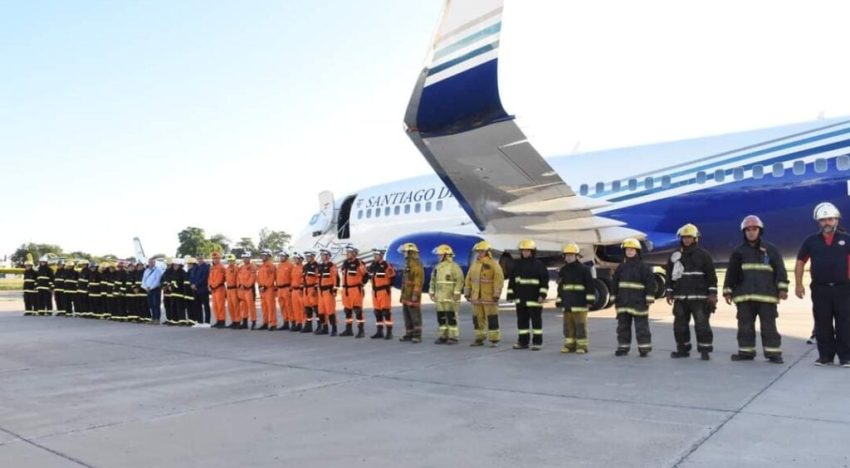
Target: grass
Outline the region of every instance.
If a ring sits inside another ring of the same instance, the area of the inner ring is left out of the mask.
[[[0,278],[0,291],[19,291],[23,289],[23,279],[19,277],[20,278]]]

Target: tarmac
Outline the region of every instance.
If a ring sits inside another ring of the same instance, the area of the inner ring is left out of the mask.
[[[2,293],[0,301],[0,375],[0,467],[139,466],[143,467],[330,466],[426,467],[447,466],[521,467],[525,466],[724,467],[798,466],[843,467],[850,465],[850,369],[814,367],[815,346],[804,343],[811,330],[811,303],[794,299],[779,308],[785,365],[770,364],[760,357],[752,362],[731,362],[728,356],[736,350],[734,308],[722,304],[713,318],[716,351],[710,361],[668,358],[674,347],[669,306],[656,302],[651,313],[654,350],[649,358],[615,357],[615,323],[612,311],[595,312],[590,320],[590,354],[561,354],[561,317],[553,307],[544,312],[544,349],[540,352],[511,350],[517,328],[511,306],[501,308],[503,342],[499,348],[471,348],[472,326],[469,305],[462,306],[460,346],[434,345],[436,326],[433,305],[424,305],[425,332],[422,344],[276,332],[161,327],[70,318],[21,316],[20,294]],[[395,308],[396,334],[403,328],[400,311]],[[367,333],[374,333],[374,319],[368,310]]]

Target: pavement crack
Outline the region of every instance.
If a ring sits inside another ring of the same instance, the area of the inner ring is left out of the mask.
[[[13,431],[0,427],[0,431],[37,448],[69,461],[88,468],[94,468],[93,465],[88,464],[83,461],[59,451],[50,448],[33,440],[27,438]]]

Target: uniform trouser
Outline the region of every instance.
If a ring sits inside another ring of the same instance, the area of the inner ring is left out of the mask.
[[[226,291],[226,297],[227,307],[229,314],[231,323],[238,323],[241,319],[241,315],[239,309],[239,304],[238,289],[235,287],[228,287]]]
[[[363,291],[362,286],[354,286],[356,287],[343,288],[342,299],[345,315],[346,325],[350,327],[355,321],[360,329],[363,327],[365,323],[362,310],[363,302]]]
[[[403,314],[405,326],[405,336],[421,338],[422,327],[421,304],[403,304]]]
[[[244,289],[240,288],[238,291],[239,305],[239,314],[240,320],[249,320],[252,322],[256,322],[256,310],[254,293],[252,289]]]
[[[262,289],[260,294],[262,315],[264,324],[271,327],[277,327],[277,316],[275,304],[275,291],[273,287],[267,287]]]
[[[457,315],[457,311],[451,308],[445,308],[445,310],[437,310],[438,332],[438,336],[443,339],[459,340],[459,329]]]
[[[26,311],[34,311],[38,310],[37,301],[38,303],[38,296],[35,291],[31,292],[24,291],[23,298]]]
[[[516,306],[518,337],[518,342],[520,345],[527,346],[529,342],[529,334],[533,345],[541,345],[543,336],[542,323],[542,307],[528,306],[519,301]],[[529,330],[529,321],[532,327]]]
[[[630,349],[632,336],[632,322],[634,325],[636,339],[639,351],[648,352],[652,350],[651,338],[651,334],[649,326],[648,311],[646,315],[634,315],[627,313],[617,313],[618,324],[617,331],[618,349],[627,351]]]
[[[64,314],[65,304],[65,296],[63,291],[54,290],[54,298],[58,314]]]
[[[318,315],[319,295],[318,289],[315,285],[310,287],[306,287],[303,298],[305,315],[306,316],[305,321],[312,322],[314,315]]]
[[[481,304],[480,302],[473,305],[473,323],[476,333],[475,342],[483,342],[487,337],[493,343],[498,343],[500,340],[500,333],[498,309],[498,304],[494,303]]]
[[[193,320],[198,323],[209,324],[211,316],[210,299],[210,291],[195,291],[193,303],[194,309],[192,319]]]
[[[692,316],[693,318],[697,344],[697,350],[701,352],[705,351],[709,352],[713,351],[713,333],[710,324],[710,319],[711,313],[707,302],[702,300],[675,300],[673,307],[674,323],[673,322],[674,336],[677,346],[678,352],[689,352],[692,348],[689,323]]]
[[[163,294],[163,302],[165,310],[166,316],[166,323],[172,320],[174,312],[172,308],[173,305],[171,293],[167,292]]]
[[[99,315],[101,311],[102,301],[100,295],[97,293],[88,293],[87,298],[88,310],[86,316],[91,318]]]
[[[150,317],[153,322],[159,324],[161,315],[161,288],[155,288],[147,292],[146,299],[148,311]]]
[[[304,312],[303,289],[292,289],[290,296],[293,321],[299,324],[304,324],[306,317]]]
[[[329,323],[336,327],[337,321],[335,312],[336,304],[336,297],[332,290],[320,290],[318,308],[319,316],[322,323],[326,325]]]
[[[292,308],[292,298],[291,300],[292,293],[290,287],[276,289],[277,302],[281,313],[281,318],[284,323],[294,322],[295,320]]]
[[[64,295],[64,312],[68,315],[72,315],[75,311],[76,302],[76,298],[77,294],[75,292],[73,293],[66,292]]]
[[[736,303],[737,309],[738,332],[737,330],[738,351],[739,355],[756,356],[756,335],[755,324],[757,317],[760,325],[762,344],[765,357],[781,356],[781,337],[777,330],[776,321],[778,315],[776,304],[750,301]]]
[[[815,312],[815,331],[820,360],[833,361],[836,354],[841,362],[850,362],[850,285],[837,285],[831,286],[813,284],[811,288],[813,305]]]
[[[216,321],[216,323],[225,324],[226,320],[226,305],[225,305],[227,297],[226,291],[224,286],[221,286],[211,291],[212,301],[212,306]]]
[[[125,320],[128,316],[126,305],[127,305],[126,296],[122,293],[120,294],[115,294],[113,298],[113,309],[112,313]]]
[[[565,338],[564,345],[571,350],[581,349],[587,351],[589,343],[587,331],[587,312],[578,312],[564,311],[563,317],[564,319],[564,325],[563,329]]]
[[[51,292],[49,289],[38,289],[38,295],[37,310],[43,312],[48,312],[53,310],[53,300]]]
[[[77,293],[75,294],[74,305],[75,311],[77,315],[84,315],[90,311],[90,307],[88,298],[86,290],[77,290]]]

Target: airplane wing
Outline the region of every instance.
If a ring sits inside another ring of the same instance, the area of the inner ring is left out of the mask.
[[[419,76],[406,112],[405,121],[408,135],[480,230],[492,234],[509,233],[526,234],[554,242],[574,241],[586,244],[600,245],[617,243],[628,237],[644,238],[643,233],[624,227],[622,222],[594,215],[591,210],[608,205],[607,201],[579,196],[539,154],[501,104],[497,76],[498,52],[502,20],[503,0],[446,0],[441,20],[424,68]]]

